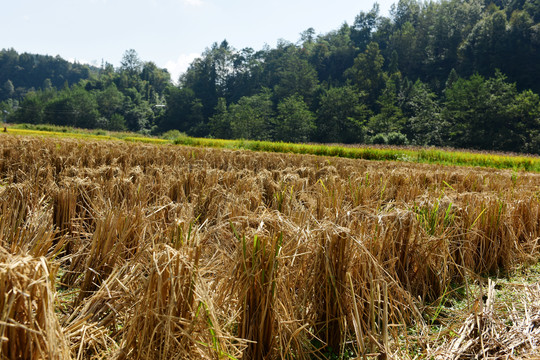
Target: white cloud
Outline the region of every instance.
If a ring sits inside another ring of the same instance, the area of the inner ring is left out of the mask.
[[[203,5],[203,1],[201,0],[182,0],[182,1],[185,5],[198,7]]]
[[[183,54],[179,56],[177,60],[171,60],[167,61],[165,67],[171,75],[171,79],[175,82],[177,82],[180,75],[186,71],[191,63],[197,58],[201,56],[197,53],[191,53],[189,54]]]
[[[69,62],[74,63],[76,63],[88,65],[94,65],[98,62],[96,60],[90,61],[83,59],[79,59],[70,57],[70,58],[65,59]]]

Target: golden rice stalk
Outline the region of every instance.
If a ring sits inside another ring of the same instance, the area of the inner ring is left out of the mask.
[[[4,248],[0,247],[0,300],[0,359],[70,359],[69,350],[54,310],[55,299],[52,279],[55,275],[50,272],[45,258],[35,258],[28,256],[11,255]]]
[[[138,294],[138,301],[135,305],[133,314],[126,324],[126,329],[118,359],[196,359],[225,358],[227,353],[221,331],[218,326],[216,319],[212,314],[212,307],[208,302],[208,297],[204,302],[198,294],[200,250],[198,246],[176,250],[167,245],[159,245],[157,249],[149,251],[149,258],[142,280],[138,274],[140,286]]]
[[[67,234],[73,232],[73,226],[72,222],[75,215],[76,205],[77,198],[75,193],[70,189],[62,189],[55,194],[53,198],[53,223],[61,235]]]
[[[45,256],[49,258],[56,256],[64,244],[64,239],[57,240],[54,236],[50,219],[50,208],[44,196],[37,199],[36,194],[29,184],[10,185],[2,194],[0,198],[0,245],[13,254],[28,254],[35,257]]]
[[[65,335],[70,344],[70,348],[73,359],[81,359],[104,360],[109,359],[113,356],[114,352],[118,350],[118,345],[109,335],[109,329],[103,327],[83,320],[80,320],[63,329]]]
[[[53,222],[59,237],[70,235],[72,234],[74,230],[73,219],[75,215],[77,200],[76,195],[72,189],[64,189],[58,191],[53,197]],[[63,249],[62,250],[62,255],[70,255],[72,251],[72,241],[66,241]],[[55,240],[55,244],[59,241]]]
[[[86,259],[86,266],[84,270],[84,277],[81,285],[77,304],[93,293],[99,286],[110,275],[117,263],[123,263],[131,258],[143,248],[141,231],[145,229],[140,225],[142,215],[136,207],[130,215],[122,211],[110,211],[104,218],[99,220],[96,225],[96,229],[92,236],[89,252],[85,253],[83,248],[78,256]]]
[[[338,231],[326,231],[320,234],[319,246],[315,255],[313,279],[314,299],[314,310],[317,317],[315,321],[315,334],[323,343],[327,352],[337,354],[344,344],[347,335],[346,322],[346,317],[349,312],[348,306],[350,302],[347,295],[348,282],[346,277],[351,261],[353,253],[352,248],[352,241],[350,235]]]
[[[240,243],[238,248],[236,264],[232,278],[234,282],[231,287],[236,287],[240,314],[239,313],[238,333],[239,337],[248,341],[248,345],[243,354],[243,358],[250,359],[271,359],[275,354],[275,349],[277,333],[276,311],[277,283],[280,253],[283,239],[282,235],[266,237],[254,235],[252,239],[247,239],[245,235],[241,236],[234,231],[236,236]]]
[[[95,293],[88,297],[73,309],[70,308],[71,302],[69,297],[76,293],[76,289],[64,294],[66,309],[65,314],[61,319],[61,324],[64,328],[64,334],[69,342],[73,356],[78,359],[94,359],[100,354],[105,358],[110,358],[114,352],[118,350],[121,339],[125,329],[126,319],[133,313],[133,305],[137,302],[140,289],[140,283],[146,279],[141,275],[146,273],[147,254],[144,253],[120,267],[118,265]]]

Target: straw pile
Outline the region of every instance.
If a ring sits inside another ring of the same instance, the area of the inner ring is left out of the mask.
[[[50,278],[55,276],[50,271],[47,262],[44,258],[34,258],[30,256],[11,255],[4,248],[0,246],[0,299],[0,352],[2,359],[70,359],[69,349],[55,312],[55,291]]]

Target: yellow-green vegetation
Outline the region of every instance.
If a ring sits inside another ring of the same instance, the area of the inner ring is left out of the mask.
[[[423,164],[181,146],[163,146],[134,142],[2,135],[0,141],[0,285],[7,296],[0,298],[0,357],[4,359],[353,359],[393,358],[468,359],[474,356],[532,358],[538,351],[538,287],[516,278],[514,309],[502,311],[512,290],[498,275],[538,262],[540,231],[540,175],[532,172]]]
[[[172,138],[166,134],[161,138],[144,136],[134,133],[83,130],[66,127],[50,126],[20,125],[8,127],[8,133],[16,135],[34,135],[81,138],[99,140],[121,139],[127,141],[160,144],[167,144],[172,142],[176,144],[200,147],[209,147],[283,153],[305,154],[356,159],[397,161],[421,163],[464,166],[477,166],[501,169],[508,169],[540,172],[540,157],[508,154],[496,154],[481,152],[472,152],[431,148],[414,148],[386,147],[382,148],[366,145],[350,146],[315,144],[303,144],[276,142],[241,140],[227,140],[190,137],[182,134],[176,137]]]
[[[240,140],[226,140],[184,137],[176,138],[175,143],[185,145],[249,150],[285,153],[305,154],[371,160],[383,160],[438,164],[445,165],[476,166],[489,167],[501,169],[508,169],[532,171],[540,172],[540,157],[536,156],[502,155],[486,153],[479,153],[431,148],[410,149],[397,147],[393,148],[380,148],[367,145],[352,146],[305,144]]]
[[[147,136],[141,136],[140,134],[127,132],[119,132],[99,130],[93,130],[81,129],[51,125],[35,125],[21,124],[19,125],[12,125],[6,128],[6,132],[12,135],[28,135],[37,136],[60,137],[76,138],[92,140],[110,140],[119,139],[127,141],[137,142],[154,143],[158,144],[163,143],[170,143],[166,140]]]
[[[94,140],[110,140],[114,138],[107,135],[100,135],[89,133],[64,132],[56,131],[37,130],[29,129],[25,129],[15,128],[9,127],[7,133],[14,135],[23,135],[40,136],[59,137],[76,138]]]

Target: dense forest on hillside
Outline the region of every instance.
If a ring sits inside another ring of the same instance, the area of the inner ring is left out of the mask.
[[[27,53],[19,54],[13,49],[5,49],[0,52],[0,101],[4,101],[8,99],[19,99],[24,97],[28,92],[32,92],[40,89],[47,90],[54,87],[60,89],[76,83],[98,73],[100,68],[78,63],[72,63],[58,56],[54,57],[46,55],[29,54]]]
[[[209,47],[173,85],[168,72],[151,62],[142,61],[134,50],[127,50],[118,69],[107,63],[97,68],[66,63],[63,59],[16,53],[13,49],[0,51],[0,104],[9,121],[135,131],[154,134],[176,129],[193,136],[254,139],[296,142],[406,144],[448,146],[478,149],[540,153],[540,0],[447,0],[424,2],[413,0],[400,0],[393,7],[389,17],[381,16],[377,4],[369,11],[358,14],[352,24],[345,23],[335,30],[325,34],[318,34],[311,28],[304,31],[296,43],[280,40],[275,47],[236,49],[225,40]]]

